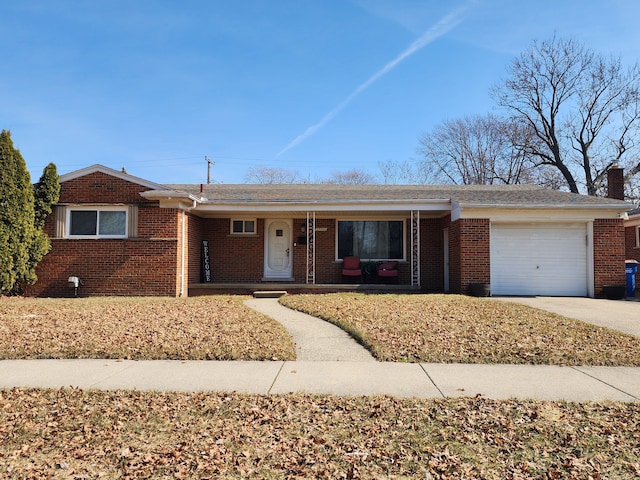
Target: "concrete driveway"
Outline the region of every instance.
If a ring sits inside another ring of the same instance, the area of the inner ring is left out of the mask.
[[[640,301],[626,300],[614,300],[574,297],[491,297],[498,300],[516,302],[593,324],[609,328],[640,337]]]

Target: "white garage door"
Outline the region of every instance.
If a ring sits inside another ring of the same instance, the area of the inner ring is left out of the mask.
[[[492,224],[490,253],[491,257],[491,294],[496,295],[587,296],[587,257],[586,224]]]

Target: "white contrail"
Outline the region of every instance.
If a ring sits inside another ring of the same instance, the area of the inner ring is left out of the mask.
[[[456,9],[444,17],[410,45],[408,48],[378,71],[367,80],[356,88],[349,96],[333,109],[323,116],[320,121],[306,129],[303,133],[298,136],[276,155],[276,159],[311,136],[337,115],[340,111],[358,95],[368,88],[381,77],[393,69],[401,62],[433,41],[446,33],[458,25],[462,20],[463,14],[468,7],[468,3]]]

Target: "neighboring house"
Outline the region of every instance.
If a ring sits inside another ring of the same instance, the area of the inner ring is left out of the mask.
[[[624,221],[625,231],[626,258],[630,260],[635,260],[640,262],[640,208],[628,212],[628,218]]]
[[[316,288],[327,291],[342,284],[341,263],[344,256],[357,255],[363,260],[394,260],[399,262],[398,284],[408,290],[468,293],[472,283],[489,283],[493,295],[544,295],[601,296],[604,284],[625,284],[625,237],[622,217],[630,206],[621,201],[548,190],[533,186],[275,185],[161,185],[98,165],[62,175],[60,201],[44,226],[52,240],[52,250],[36,269],[40,280],[25,293],[36,296],[69,296],[68,276],[77,276],[83,281],[79,295],[151,295],[174,296],[274,288],[300,290]],[[209,256],[203,255],[203,241]]]

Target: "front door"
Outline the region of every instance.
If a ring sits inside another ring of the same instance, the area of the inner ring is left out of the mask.
[[[265,279],[291,279],[292,273],[292,264],[291,260],[292,256],[291,233],[292,228],[290,220],[273,220],[267,219],[265,223],[265,258],[264,275]]]

